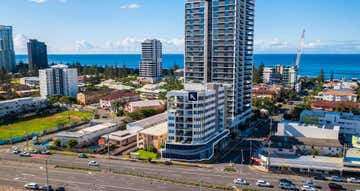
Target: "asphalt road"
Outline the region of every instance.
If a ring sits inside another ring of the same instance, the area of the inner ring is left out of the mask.
[[[107,172],[107,169],[114,171],[135,173],[150,176],[163,177],[174,180],[197,182],[204,184],[212,184],[229,186],[233,186],[233,178],[240,177],[244,178],[250,182],[249,188],[255,188],[258,190],[279,190],[277,187],[279,178],[286,178],[292,180],[295,184],[300,185],[301,180],[306,180],[306,178],[293,175],[284,175],[263,173],[244,165],[235,165],[237,173],[227,173],[223,172],[225,164],[218,164],[211,168],[200,168],[180,166],[173,165],[169,166],[157,164],[152,164],[140,162],[135,162],[116,160],[96,159],[100,164],[100,168],[101,172],[91,172],[84,171],[53,168],[54,165],[66,165],[82,167],[87,167],[87,162],[94,159],[80,159],[76,157],[71,157],[56,155],[48,156],[50,183],[56,185],[64,185],[71,190],[153,190],[200,190],[200,188],[195,186],[180,185],[167,182],[125,175],[118,175]],[[16,186],[20,187],[27,182],[33,181],[44,184],[45,182],[44,159],[34,158],[24,158],[10,153],[0,152],[0,184]],[[260,189],[256,187],[255,183],[257,179],[267,180],[276,187],[272,189]],[[360,185],[343,183],[344,187],[351,191],[360,188]],[[328,190],[327,181],[314,181],[323,187],[323,190]]]

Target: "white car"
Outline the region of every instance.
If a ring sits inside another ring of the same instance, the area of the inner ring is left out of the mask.
[[[302,185],[301,190],[304,191],[317,191],[317,189],[308,185]]]
[[[314,188],[318,188],[319,187],[315,182],[311,181],[302,181],[302,183],[301,181],[302,185],[306,185]]]
[[[37,183],[31,182],[33,183],[28,183],[24,185],[25,190],[26,189],[35,190],[39,189],[39,185]]]
[[[262,180],[257,180],[256,185],[260,187],[273,187],[269,182]]]
[[[90,161],[88,164],[88,166],[99,166],[100,164],[98,162],[94,161]]]
[[[249,183],[244,179],[241,178],[237,178],[233,180],[234,185],[235,184],[242,185],[249,185]]]
[[[347,178],[347,182],[350,183],[355,183],[359,184],[360,183],[360,179],[355,179],[357,178],[349,177],[351,178]]]
[[[330,181],[337,182],[342,182],[345,180],[341,177],[337,176],[332,176],[328,178]]]

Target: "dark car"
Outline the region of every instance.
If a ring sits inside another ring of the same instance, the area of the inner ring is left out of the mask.
[[[292,184],[292,181],[291,181],[287,179],[280,179],[279,182],[282,183],[287,183]]]
[[[330,189],[339,190],[345,190],[347,189],[342,186],[342,185],[334,183],[329,183],[328,185]]]
[[[59,186],[61,187],[58,187],[54,190],[57,191],[65,191],[65,187]]]
[[[54,190],[51,185],[42,185],[44,186],[40,186],[39,189],[39,190],[48,191],[54,191]]]
[[[88,158],[88,156],[86,155],[87,154],[81,153],[77,156],[80,158]]]
[[[313,177],[315,178],[313,179],[318,180],[326,180],[326,177],[321,175],[318,175]]]

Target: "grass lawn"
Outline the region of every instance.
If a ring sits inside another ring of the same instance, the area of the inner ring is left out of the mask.
[[[22,120],[14,123],[10,125],[0,125],[0,139],[5,140],[16,137],[20,137],[26,134],[36,133],[40,133],[44,130],[51,129],[61,124],[67,124],[71,122],[78,122],[82,121],[86,119],[92,119],[92,113],[87,113],[75,111],[64,111],[56,114],[43,117],[39,117],[35,118]],[[68,118],[68,112],[70,116],[70,121]]]
[[[153,160],[157,159],[157,153],[150,152],[143,150],[138,150],[137,153],[139,153],[139,159],[145,160],[149,160],[147,159],[150,158]]]

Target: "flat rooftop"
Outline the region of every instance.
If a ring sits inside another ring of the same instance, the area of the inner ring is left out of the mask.
[[[138,127],[147,128],[160,123],[168,121],[167,120],[167,112],[166,112],[150,117],[146,118],[142,120],[137,121],[132,123],[130,123],[126,126],[129,128]]]
[[[130,104],[134,107],[144,107],[159,106],[164,105],[164,102],[161,100],[147,100],[145,101],[140,101],[132,102],[128,103]]]
[[[115,123],[104,123],[102,124],[101,124],[93,126],[86,128],[83,129],[76,132],[77,133],[86,135],[87,134],[88,134],[99,131],[103,129],[104,129],[118,125]]]
[[[167,133],[167,122],[163,122],[163,123],[158,124],[154,126],[143,130],[138,133],[140,133],[153,136],[159,136],[163,135]]]
[[[331,169],[341,169],[343,166],[343,159],[341,158],[334,157],[316,156],[314,159],[313,156],[301,156],[297,158],[275,158],[271,157],[270,161],[272,165],[281,166],[282,166],[286,165],[291,167],[306,168],[326,169],[326,170]]]
[[[110,140],[121,141],[125,140],[129,138],[137,135],[137,131],[131,130],[119,130],[121,131],[116,131],[112,133],[108,134],[102,136],[102,138],[106,138],[105,139],[109,138]]]

